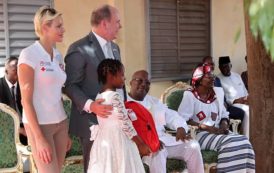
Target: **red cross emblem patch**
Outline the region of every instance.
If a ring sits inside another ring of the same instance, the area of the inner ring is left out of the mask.
[[[41,70],[44,71],[46,70],[45,67],[42,67]]]
[[[198,117],[199,121],[201,121],[206,118],[206,116],[203,111],[200,111],[196,116]]]

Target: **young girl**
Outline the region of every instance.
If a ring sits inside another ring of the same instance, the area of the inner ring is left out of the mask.
[[[104,59],[99,65],[97,70],[99,82],[103,84],[101,92],[97,95],[97,99],[101,98],[105,100],[104,104],[108,104],[113,106],[113,110],[111,115],[106,118],[98,117],[97,116],[99,125],[95,125],[91,126],[91,140],[94,140],[90,155],[90,160],[89,164],[88,173],[145,173],[144,168],[137,147],[133,141],[140,143],[139,138],[131,122],[128,117],[122,98],[116,90],[118,88],[123,88],[125,79],[124,74],[124,68],[121,62],[117,60],[109,59]]]

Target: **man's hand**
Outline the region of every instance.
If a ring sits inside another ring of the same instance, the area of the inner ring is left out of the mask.
[[[176,140],[176,141],[181,140],[184,142],[187,140],[190,140],[191,138],[191,136],[186,134],[186,132],[184,128],[180,127],[178,129],[177,127]]]
[[[95,101],[91,103],[90,108],[90,110],[98,116],[106,118],[107,117],[111,114],[112,109],[113,109],[111,105],[105,105],[101,103],[105,101],[104,99],[96,99]]]
[[[240,103],[238,104],[244,104],[248,105],[248,97],[241,97],[239,98],[234,100],[233,103],[234,104]]]

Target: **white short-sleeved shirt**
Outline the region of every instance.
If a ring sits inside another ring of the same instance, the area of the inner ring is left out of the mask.
[[[58,49],[53,48],[53,58],[52,62],[50,56],[38,41],[35,42],[35,43],[26,48],[22,50],[19,57],[18,66],[21,64],[26,64],[31,67],[34,71],[34,80],[33,103],[39,124],[51,124],[58,123],[66,119],[66,115],[63,107],[61,89],[66,79],[66,75],[64,70],[63,60],[61,54],[56,50]],[[27,123],[28,121],[23,108],[23,123]]]

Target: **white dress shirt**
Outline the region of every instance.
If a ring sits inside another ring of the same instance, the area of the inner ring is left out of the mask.
[[[99,44],[101,47],[103,51],[104,55],[106,58],[106,59],[110,58],[108,59],[114,59],[114,57],[111,46],[111,42],[106,40],[94,32],[92,31],[99,43]],[[92,99],[88,99],[85,104],[83,110],[89,113],[91,113],[90,106],[93,101]],[[122,95],[120,90],[117,90],[117,92],[118,92]]]
[[[218,76],[221,82],[222,87],[224,90],[226,101],[231,105],[233,104],[234,100],[239,98],[248,96],[248,93],[242,80],[240,75],[236,73],[233,72],[232,71],[230,76],[224,76],[224,75],[220,73]]]
[[[95,36],[99,43],[99,45],[100,45],[102,49],[106,59],[115,59],[112,51],[111,42],[106,40],[105,39],[94,32],[92,30],[92,32]],[[88,99],[86,102],[83,110],[89,113],[91,113],[90,106],[93,101],[94,100]],[[123,94],[124,96],[124,93],[122,89],[117,89],[116,91],[121,95],[124,100]]]
[[[149,110],[153,117],[158,135],[160,140],[166,145],[164,146],[172,146],[177,145],[182,143],[182,141],[181,140],[177,141],[176,140],[174,136],[172,136],[165,131],[165,126],[169,127],[170,129],[177,130],[177,128],[182,127],[184,128],[187,133],[188,129],[188,126],[186,122],[183,118],[179,116],[177,112],[170,109],[156,98],[149,95],[146,95],[146,96],[143,101],[139,101],[135,100],[128,95],[128,101],[134,101],[139,103],[144,106],[147,110]]]
[[[111,46],[111,42],[106,40],[94,32],[93,33],[98,41],[102,49],[106,59],[114,59],[114,57]]]
[[[14,84],[11,83],[6,77],[5,75],[5,79],[9,87],[10,91],[11,92],[12,92],[12,88],[14,85],[14,91],[15,97],[17,94],[17,88],[18,82],[17,82]],[[16,101],[16,97],[15,98]]]

